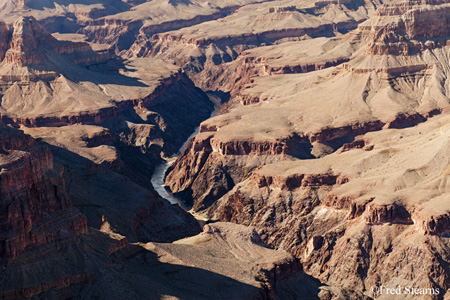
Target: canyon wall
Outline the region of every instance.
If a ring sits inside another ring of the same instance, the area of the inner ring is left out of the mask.
[[[61,176],[62,168],[53,165],[53,158],[49,148],[36,143],[31,137],[17,130],[2,125],[0,142],[2,151],[1,164],[1,215],[2,233],[0,243],[0,256],[4,262],[12,261],[26,250],[27,248],[41,246],[58,241],[70,238],[88,232],[86,218],[77,209],[73,208],[65,189],[65,184]]]

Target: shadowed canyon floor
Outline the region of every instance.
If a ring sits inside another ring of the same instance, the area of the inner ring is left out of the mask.
[[[435,299],[449,299],[450,222],[449,185],[450,96],[449,91],[449,4],[447,0],[401,1],[239,1],[76,1],[0,1],[0,166],[0,298],[13,299]],[[172,194],[189,208],[189,212],[161,197],[151,183],[156,168],[174,155],[199,125],[199,132],[189,140],[166,174],[165,182]],[[373,294],[372,286],[409,286],[440,292],[417,295]],[[216,116],[210,117],[215,105],[211,98],[222,102]]]

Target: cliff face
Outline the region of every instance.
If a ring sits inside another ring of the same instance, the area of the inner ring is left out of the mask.
[[[2,25],[1,36],[0,40],[1,48],[4,54],[0,56],[3,70],[6,64],[12,64],[18,67],[30,66],[34,66],[44,73],[49,70],[48,61],[46,54],[49,50],[57,53],[71,59],[77,64],[91,64],[94,62],[101,62],[109,58],[104,55],[100,55],[93,52],[88,43],[81,42],[75,43],[58,41],[39,24],[34,17],[21,17],[13,23],[10,30],[6,25]]]
[[[29,247],[40,246],[88,232],[87,230],[86,218],[77,210],[73,208],[66,193],[64,181],[60,177],[57,168],[54,168],[52,155],[49,149],[36,143],[31,137],[3,125],[1,129],[0,143],[2,151],[0,180],[1,184],[0,190],[1,200],[0,211],[2,232],[0,242],[0,257],[5,261],[12,261]],[[60,232],[67,232],[62,237]]]
[[[372,40],[366,47],[366,52],[373,55],[383,55],[387,54],[398,55],[412,55],[425,50],[446,46],[448,38],[449,8],[446,1],[439,1],[431,3],[425,2],[410,2],[402,4],[389,4],[381,6],[377,11],[376,17],[360,25],[359,28],[363,33],[370,35]],[[368,33],[373,29],[376,33]]]
[[[0,61],[4,59],[6,52],[8,48],[8,44],[9,32],[8,28],[6,24],[2,22],[1,24],[0,22]]]
[[[47,33],[43,27],[39,25],[33,17],[21,17],[13,24],[13,31],[9,49],[6,53],[5,58],[5,62],[10,63],[14,63],[21,67],[26,65],[35,64],[39,64],[42,60],[42,53],[39,53],[38,49],[49,43],[55,42],[57,40]]]

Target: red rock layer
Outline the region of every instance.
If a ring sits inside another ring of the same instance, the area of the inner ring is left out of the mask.
[[[346,183],[349,179],[343,175],[329,174],[294,174],[291,176],[284,177],[280,176],[263,176],[257,173],[254,173],[251,179],[257,182],[259,187],[275,187],[279,188],[283,190],[292,190],[301,187],[317,187],[325,185],[331,186],[332,185],[340,185]]]
[[[450,232],[450,213],[440,215],[436,216],[430,216],[421,220],[420,221],[421,228],[422,228],[426,235],[427,234],[444,236],[448,236]]]
[[[51,153],[49,149],[38,144],[30,137],[18,131],[2,125],[0,129],[0,166],[1,170],[0,175],[0,258],[9,261],[13,260],[30,246],[35,245],[44,245],[51,242],[87,232],[86,218],[78,210],[71,208],[71,203],[65,191],[64,183],[54,167]]]
[[[306,158],[310,157],[306,149],[313,143],[328,143],[347,136],[355,136],[369,132],[380,130],[384,127],[391,128],[403,128],[413,126],[426,120],[432,113],[428,115],[415,114],[411,115],[400,114],[390,122],[372,121],[353,124],[335,128],[325,128],[320,131],[301,135],[294,133],[286,138],[277,140],[267,141],[241,140],[237,139],[222,141],[214,137],[214,133],[220,129],[216,126],[212,126],[206,123],[201,126],[200,132],[205,134],[196,137],[186,148],[173,165],[172,169],[167,176],[166,183],[172,192],[185,195],[188,202],[193,201],[193,209],[198,209],[207,207],[222,195],[229,191],[232,187],[248,177],[253,169],[235,171],[239,167],[234,165],[233,157],[241,155],[243,161],[247,160],[245,156],[258,160],[263,164],[266,158],[279,159],[286,155]],[[340,151],[346,151],[352,148],[362,148],[367,151],[373,150],[373,145],[365,145],[365,141],[356,141],[352,143],[344,144]],[[284,184],[297,186],[307,185],[307,179],[302,178],[291,178]],[[228,159],[233,162],[226,166]]]
[[[2,22],[0,22],[0,61],[2,61],[4,59],[6,52],[8,48],[8,40],[9,32],[8,28],[6,24]]]
[[[86,27],[79,30],[79,33],[85,34],[87,36],[88,40],[96,43],[103,44],[116,45],[118,50],[119,48],[121,50],[129,48],[132,44],[142,25],[142,21],[128,21],[117,19],[99,19],[91,21]]]
[[[72,284],[86,282],[92,279],[90,274],[85,273],[83,274],[79,274],[61,279],[55,282],[49,283],[45,283],[38,286],[34,286],[29,288],[9,290],[5,291],[0,291],[0,297],[3,299],[18,299],[29,298],[51,289],[53,288],[60,289],[68,286]]]

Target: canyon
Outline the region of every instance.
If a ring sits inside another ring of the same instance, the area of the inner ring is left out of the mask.
[[[77,2],[29,0],[1,0],[0,7],[0,299],[392,299],[392,295],[375,293],[372,287],[411,286],[440,292],[424,295],[423,299],[448,299],[450,286],[448,263],[450,259],[449,149],[449,2],[445,0],[401,1],[371,1],[235,0],[202,2],[178,0],[130,1],[106,0]],[[402,295],[399,299],[415,299],[415,295]]]
[[[447,133],[446,127],[448,107],[447,78],[447,33],[437,29],[445,19],[446,2],[413,3],[409,6],[395,3],[381,5],[373,16],[346,34],[285,42],[244,50],[234,62],[234,80],[223,90],[230,93],[230,100],[218,115],[202,123],[199,132],[173,165],[166,179],[166,185],[196,211],[211,219],[241,224],[255,228],[264,242],[276,249],[288,251],[299,258],[306,273],[333,287],[338,287],[347,300],[373,296],[371,286],[401,286],[407,284],[440,289],[441,295],[426,295],[427,299],[445,299],[448,286],[448,237],[446,197]],[[377,299],[390,299],[388,295],[378,295]]]

